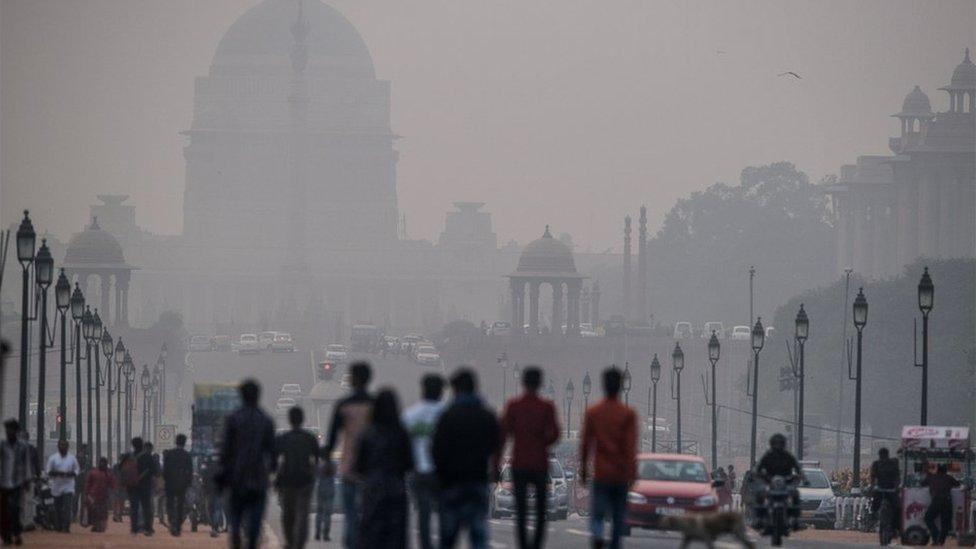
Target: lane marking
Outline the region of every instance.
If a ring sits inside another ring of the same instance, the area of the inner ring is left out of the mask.
[[[566,528],[564,531],[571,534],[588,537],[591,535],[590,532],[573,528]]]

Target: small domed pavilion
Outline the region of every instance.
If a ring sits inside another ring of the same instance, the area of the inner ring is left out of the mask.
[[[551,329],[553,334],[559,334],[561,330],[565,294],[566,326],[566,334],[572,336],[580,335],[580,300],[582,281],[585,277],[577,272],[572,251],[568,245],[552,237],[547,225],[542,237],[528,244],[521,253],[516,271],[509,275],[512,307],[512,323],[515,333],[521,333],[522,327],[528,324],[528,333],[537,334],[539,330],[539,298],[541,285],[548,284],[552,289],[552,314]],[[527,322],[525,316],[525,301],[526,287],[528,287],[529,313]]]
[[[74,235],[67,246],[63,263],[64,267],[71,276],[80,283],[88,297],[88,280],[90,276],[98,276],[100,284],[100,306],[99,315],[106,325],[128,327],[128,294],[131,272],[134,268],[126,263],[122,247],[113,235],[101,229],[97,222],[97,218],[93,218],[91,225],[81,232]],[[110,289],[114,281],[114,315],[110,315]]]

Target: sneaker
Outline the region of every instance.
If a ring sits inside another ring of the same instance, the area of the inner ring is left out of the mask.
[[[217,538],[219,535],[220,534],[216,531],[211,531],[210,533],[210,537],[213,538]]]

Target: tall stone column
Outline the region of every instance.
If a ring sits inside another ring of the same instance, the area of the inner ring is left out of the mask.
[[[630,216],[626,216],[624,227],[624,243],[623,266],[623,315],[625,320],[629,320],[631,316],[631,220]]]
[[[914,182],[907,181],[898,183],[896,212],[898,237],[896,254],[898,271],[903,266],[912,262],[917,256],[917,218],[918,200],[917,189]]]
[[[957,196],[956,191],[956,174],[946,174],[939,183],[939,207],[940,215],[938,216],[939,224],[939,257],[948,258],[956,256],[954,225],[958,222],[958,218],[954,215],[955,206],[953,203]]]
[[[599,282],[595,281],[591,289],[591,320],[594,330],[600,325],[600,300],[601,292],[599,286]]]
[[[529,284],[529,332],[532,334],[538,334],[539,304],[540,282],[536,281],[531,281]]]
[[[639,226],[638,261],[637,294],[637,314],[636,318],[639,325],[643,325],[648,321],[647,298],[647,208],[642,205],[640,209]]]
[[[938,203],[936,199],[936,180],[932,174],[926,174],[919,180],[918,207],[918,255],[925,257],[935,257],[938,252],[937,244],[938,236],[937,232],[938,222]]]
[[[971,174],[967,176],[965,174],[960,182],[959,219],[960,248],[962,257],[976,257],[976,182]]]
[[[567,335],[572,336],[578,336],[580,332],[580,300],[581,284],[578,280],[568,284],[568,299],[567,310],[568,314],[567,323]]]
[[[113,326],[113,321],[111,317],[110,302],[110,279],[109,275],[105,273],[99,274],[100,284],[100,304],[101,315],[105,315],[102,319],[105,326]]]
[[[553,281],[552,292],[552,305],[551,334],[556,335],[561,334],[563,302],[563,296],[562,283],[557,281]]]

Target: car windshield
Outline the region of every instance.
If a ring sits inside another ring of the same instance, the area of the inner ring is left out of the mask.
[[[327,347],[327,351],[332,352],[344,352],[346,348],[342,345],[330,345]]]
[[[286,341],[291,339],[291,336],[288,334],[277,334],[275,337],[276,340]]]
[[[425,354],[436,354],[436,350],[432,347],[428,346],[425,346],[418,349],[418,353]]]
[[[240,339],[244,342],[252,341],[256,341],[256,336],[252,335],[242,335]]]
[[[703,464],[696,461],[650,459],[638,461],[638,478],[642,480],[685,482],[708,482],[709,478]]]
[[[283,391],[290,392],[296,392],[300,391],[300,386],[297,384],[284,384],[282,388]]]
[[[502,472],[500,476],[500,480],[503,482],[511,482],[512,480],[512,475],[511,470],[508,466],[502,470]]]
[[[550,477],[556,479],[560,479],[564,477],[564,472],[562,467],[558,460],[550,460],[549,465],[549,473]]]
[[[803,469],[804,480],[803,487],[818,489],[825,489],[830,488],[830,483],[824,472],[818,469]]]
[[[194,343],[204,343],[209,341],[209,339],[207,336],[203,336],[197,335],[199,336],[194,336],[191,338],[191,342]]]

